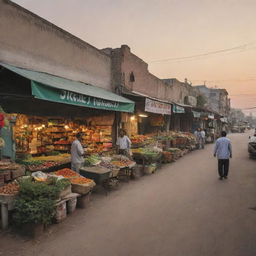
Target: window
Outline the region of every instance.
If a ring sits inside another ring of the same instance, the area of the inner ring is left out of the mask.
[[[131,72],[130,75],[130,82],[135,82],[135,77],[133,72]]]

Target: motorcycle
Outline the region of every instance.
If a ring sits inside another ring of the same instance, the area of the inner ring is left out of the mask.
[[[248,146],[249,157],[252,158],[256,159],[256,142],[250,142],[249,141]]]

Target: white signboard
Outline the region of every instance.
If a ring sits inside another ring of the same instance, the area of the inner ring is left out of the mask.
[[[145,111],[148,112],[154,113],[161,114],[171,115],[171,104],[168,104],[161,102],[149,99],[150,98],[146,98],[145,105]]]

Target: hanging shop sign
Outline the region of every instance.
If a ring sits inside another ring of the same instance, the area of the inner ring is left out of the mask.
[[[112,101],[98,98],[66,90],[56,88],[44,85],[37,82],[32,81],[31,83],[32,91],[32,95],[39,99],[53,102],[69,104],[73,105],[86,107],[99,109],[116,111],[129,112],[133,112],[134,108],[134,103],[128,103]]]
[[[145,111],[148,112],[154,113],[161,114],[171,115],[171,109],[172,109],[170,104],[165,103],[149,99],[150,98],[146,98],[145,103]]]
[[[214,115],[213,114],[209,114],[208,117],[210,119],[214,119]]]
[[[200,112],[192,111],[194,118],[200,118],[201,117],[201,113]]]
[[[173,107],[173,113],[185,113],[185,108],[182,107],[178,105],[174,104]]]
[[[224,123],[228,123],[228,121],[227,117],[223,117],[219,119],[221,120],[220,121]]]

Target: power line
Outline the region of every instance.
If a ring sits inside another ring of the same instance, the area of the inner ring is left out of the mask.
[[[208,56],[222,53],[226,53],[236,51],[238,50],[243,51],[253,49],[255,49],[255,47],[251,48],[246,48],[249,46],[251,46],[255,44],[255,41],[248,43],[234,47],[230,48],[228,48],[220,50],[209,52],[204,53],[195,55],[181,57],[169,58],[157,60],[152,61],[149,63],[165,62],[172,61],[185,60],[189,60],[197,58],[205,57]]]

